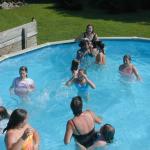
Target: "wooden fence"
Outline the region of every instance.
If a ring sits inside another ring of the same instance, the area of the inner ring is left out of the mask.
[[[10,29],[2,32],[0,32],[0,53],[1,57],[2,55],[10,53],[16,51],[22,50],[26,48],[27,48],[38,45],[37,44],[37,24],[35,20],[32,21],[32,22],[19,26],[15,28]]]

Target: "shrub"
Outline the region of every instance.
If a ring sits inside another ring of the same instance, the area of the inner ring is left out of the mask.
[[[81,0],[55,0],[55,2],[57,3],[57,7],[58,5],[61,9],[62,8],[70,10],[81,10],[83,7]]]
[[[114,13],[130,12],[132,12],[137,11],[140,7],[140,0],[99,0],[99,7],[105,9],[107,9],[109,12]]]
[[[144,9],[150,9],[150,0],[141,0],[141,8]]]

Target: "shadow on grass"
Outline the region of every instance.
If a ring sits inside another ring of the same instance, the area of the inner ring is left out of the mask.
[[[64,16],[68,17],[73,16],[82,18],[93,19],[101,19],[106,20],[119,21],[129,23],[133,23],[138,22],[140,24],[146,25],[150,25],[150,11],[141,11],[133,13],[127,13],[117,14],[113,14],[107,13],[107,12],[103,10],[93,9],[87,8],[79,11],[65,10],[60,8],[55,5],[56,4],[51,3],[50,6],[44,8],[46,9],[50,9],[54,10],[58,13]]]

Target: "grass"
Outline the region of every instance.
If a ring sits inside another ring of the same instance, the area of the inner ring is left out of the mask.
[[[89,9],[88,8],[81,11],[73,12],[75,11],[66,11],[57,9],[51,4],[31,4],[19,8],[8,10],[0,10],[0,31],[6,30],[10,28],[30,22],[33,15],[37,21],[38,25],[38,42],[39,44],[51,41],[71,39],[77,37],[80,33],[85,31],[86,24],[93,24],[95,28],[95,32],[100,36],[110,36],[108,37],[117,36],[133,36],[146,37],[150,38],[150,11],[143,11],[135,13],[114,15],[112,14],[107,14],[102,11]]]

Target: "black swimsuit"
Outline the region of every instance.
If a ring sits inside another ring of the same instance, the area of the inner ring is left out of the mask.
[[[89,133],[81,135],[75,124],[73,120],[72,121],[72,122],[75,128],[79,135],[73,134],[73,136],[76,140],[76,141],[87,148],[94,144],[96,138],[96,134],[95,129],[94,127]]]

